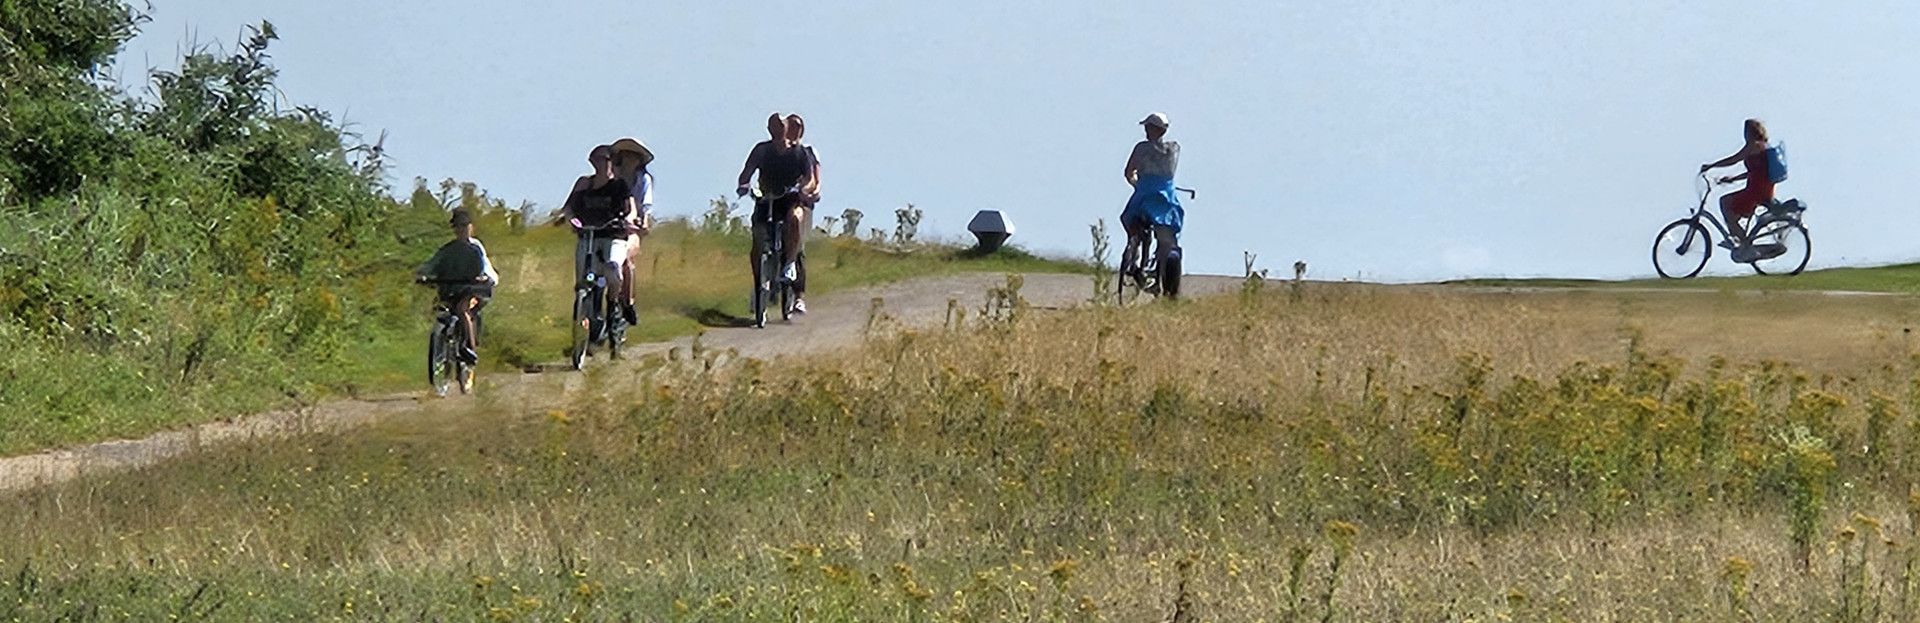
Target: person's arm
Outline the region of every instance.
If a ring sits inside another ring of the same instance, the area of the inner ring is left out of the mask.
[[[1137,183],[1138,173],[1138,165],[1141,155],[1141,145],[1137,144],[1131,153],[1126,163],[1123,173],[1123,178],[1131,187]]]
[[[499,283],[499,277],[483,244],[477,238],[470,241],[480,255],[484,280],[488,285],[497,287]]]
[[[811,178],[805,189],[806,194],[810,196],[817,196],[821,185],[821,164],[817,156],[812,147],[808,147],[807,152],[810,163],[811,174]]]
[[[744,195],[753,174],[760,166],[763,155],[764,143],[756,144],[749,154],[738,177],[736,190],[738,194]]]
[[[556,227],[566,223],[573,215],[581,192],[588,188],[590,183],[588,175],[577,179],[560,209],[549,224]]]
[[[415,275],[416,279],[422,280],[436,278],[440,273],[440,268],[445,260],[446,250],[444,246],[437,249],[433,255],[422,265],[416,270]]]
[[[635,190],[632,194],[637,208],[633,214],[633,222],[638,230],[644,233],[649,229],[647,216],[653,203],[653,181],[651,175],[643,172],[637,180],[638,184]]]
[[[1766,149],[1765,143],[1754,141],[1746,144],[1743,148],[1732,155],[1714,162],[1702,165],[1701,172],[1733,165]]]

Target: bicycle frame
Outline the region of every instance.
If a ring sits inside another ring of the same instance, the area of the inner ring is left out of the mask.
[[[1699,177],[1707,183],[1707,189],[1702,193],[1699,203],[1689,218],[1696,221],[1703,221],[1712,226],[1713,230],[1724,240],[1731,238],[1730,223],[1724,223],[1707,208],[1709,198],[1713,196],[1713,189],[1721,185],[1713,183],[1703,172]],[[1750,217],[1752,221],[1747,230],[1748,235],[1761,231],[1763,227],[1779,222],[1795,222],[1799,220],[1796,212],[1783,214],[1773,212],[1781,204],[1775,199],[1762,206],[1767,209]],[[1691,240],[1683,241],[1682,249],[1691,244]]]
[[[780,312],[783,320],[791,320],[794,284],[782,278],[778,273],[786,261],[787,251],[785,247],[788,228],[796,226],[790,213],[785,211],[776,212],[778,201],[796,193],[798,189],[789,187],[774,195],[763,194],[756,189],[753,196],[756,203],[765,202],[767,209],[764,234],[759,231],[760,222],[753,223],[753,234],[760,244],[761,252],[753,260],[754,297],[751,312],[755,326],[765,328],[767,298],[773,298],[780,306]],[[769,283],[769,289],[763,292],[759,286],[763,283]]]

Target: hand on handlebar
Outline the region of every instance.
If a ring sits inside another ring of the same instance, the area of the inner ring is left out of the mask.
[[[736,197],[745,197],[749,192],[749,185],[741,185],[736,188]]]

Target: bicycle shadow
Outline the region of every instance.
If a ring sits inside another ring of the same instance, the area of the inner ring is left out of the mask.
[[[692,320],[705,327],[714,328],[744,328],[752,326],[754,321],[750,318],[732,315],[717,308],[688,306],[680,308],[677,313]]]

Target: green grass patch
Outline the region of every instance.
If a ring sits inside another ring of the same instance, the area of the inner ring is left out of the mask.
[[[1814,270],[1795,276],[1750,275],[1746,276],[1709,276],[1683,280],[1661,279],[1605,280],[1548,278],[1488,279],[1469,279],[1443,282],[1448,285],[1459,285],[1493,287],[1592,288],[1734,289],[1743,290],[1799,290],[1910,293],[1920,292],[1920,262],[1870,267],[1848,267]]]

